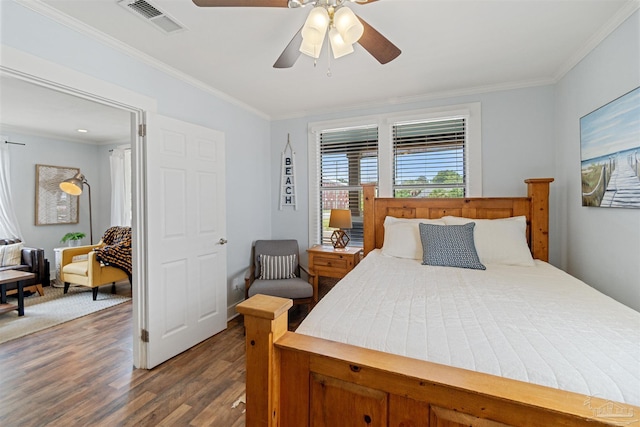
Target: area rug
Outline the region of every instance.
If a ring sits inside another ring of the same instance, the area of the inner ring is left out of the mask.
[[[129,301],[131,297],[108,293],[111,287],[105,287],[108,292],[98,292],[97,301],[93,301],[91,288],[71,287],[66,295],[62,288],[44,287],[45,296],[35,294],[25,298],[25,315],[19,317],[17,311],[0,314],[0,343],[6,342],[65,322],[117,305]],[[17,303],[16,298],[9,298],[10,303]]]

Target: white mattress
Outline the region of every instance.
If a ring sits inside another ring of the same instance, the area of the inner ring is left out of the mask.
[[[388,257],[374,250],[327,294],[295,332],[386,352],[487,373],[640,406],[640,314],[608,297],[549,264],[536,260],[536,267],[488,266],[486,271],[420,265],[420,261]]]

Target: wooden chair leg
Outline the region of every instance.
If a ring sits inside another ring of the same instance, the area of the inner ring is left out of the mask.
[[[64,282],[64,289],[63,293],[66,294],[67,294],[70,286],[70,283],[68,282]]]
[[[96,301],[98,293],[98,291],[99,287],[94,287],[93,289],[92,287],[93,299],[95,301]]]
[[[39,296],[44,296],[44,292],[42,284],[38,284],[36,285],[35,285],[37,293],[38,291]]]

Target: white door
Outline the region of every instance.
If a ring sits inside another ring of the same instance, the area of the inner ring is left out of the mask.
[[[146,346],[147,368],[152,368],[226,328],[226,280],[225,167],[224,136],[221,132],[162,116],[147,113],[146,168],[147,266],[147,292],[146,323],[149,341]]]

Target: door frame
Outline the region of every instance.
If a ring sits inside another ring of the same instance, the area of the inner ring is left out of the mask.
[[[132,292],[133,300],[132,308],[133,328],[133,361],[136,368],[146,369],[146,345],[142,340],[141,333],[142,329],[147,329],[147,293],[148,287],[147,272],[148,266],[144,255],[147,245],[146,228],[146,182],[144,173],[146,165],[145,137],[139,135],[138,130],[144,121],[146,111],[157,113],[157,100],[114,84],[29,54],[2,44],[2,64],[0,64],[0,73],[48,88],[112,107],[131,112],[132,184],[132,226],[135,231],[132,241],[133,275]]]

